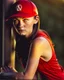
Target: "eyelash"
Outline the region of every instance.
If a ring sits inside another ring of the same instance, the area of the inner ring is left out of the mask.
[[[18,25],[19,21],[18,19],[14,19],[13,21],[15,25]]]
[[[20,21],[19,19],[14,19],[13,21],[15,25],[18,25]],[[29,20],[27,19],[23,19],[24,22],[27,22]]]
[[[25,22],[29,20],[27,19],[22,20]]]

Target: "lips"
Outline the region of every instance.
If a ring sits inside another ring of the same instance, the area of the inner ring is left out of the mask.
[[[21,31],[25,30],[25,28],[20,28],[17,30]]]
[[[23,28],[18,30],[20,32],[22,32],[27,31]]]

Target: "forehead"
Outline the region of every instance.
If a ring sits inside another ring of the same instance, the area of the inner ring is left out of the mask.
[[[34,19],[34,17],[25,18],[19,17],[14,17],[16,18],[12,18],[15,19],[21,20],[26,19]]]

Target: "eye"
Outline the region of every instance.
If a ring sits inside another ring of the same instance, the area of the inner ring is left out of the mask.
[[[17,19],[13,19],[13,22],[15,26],[19,24],[19,20]]]
[[[24,22],[28,22],[30,20],[28,19],[23,19]]]

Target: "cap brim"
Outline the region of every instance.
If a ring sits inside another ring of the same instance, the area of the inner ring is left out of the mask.
[[[5,20],[8,20],[12,18],[19,17],[23,18],[27,18],[32,17],[37,15],[35,14],[31,13],[33,14],[23,13],[16,13],[12,15]]]

